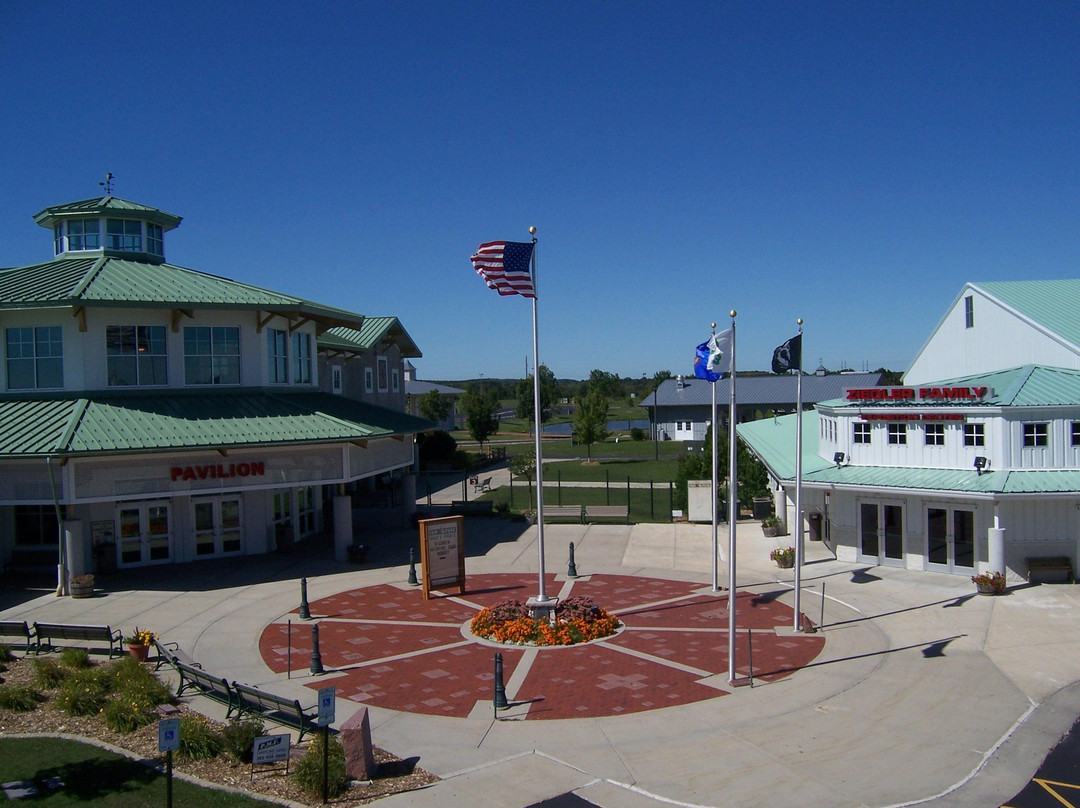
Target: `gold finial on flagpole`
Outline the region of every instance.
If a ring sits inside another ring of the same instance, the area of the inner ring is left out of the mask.
[[[797,321],[797,325],[802,326],[804,322],[802,318],[798,318]]]
[[[534,226],[529,226],[528,231],[531,235],[535,235],[538,229]]]
[[[734,319],[737,315],[737,311],[733,309],[729,312],[729,316]]]
[[[716,323],[714,322],[712,323],[711,324],[711,328],[714,329],[716,328]]]

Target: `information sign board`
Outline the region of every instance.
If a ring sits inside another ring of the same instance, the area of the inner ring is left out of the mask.
[[[323,727],[331,725],[335,721],[336,699],[336,688],[332,686],[322,688],[318,690],[318,709],[317,722],[318,726]]]
[[[255,739],[252,751],[252,765],[270,764],[289,760],[291,737],[289,733],[279,734],[261,736]]]
[[[431,590],[457,585],[461,594],[465,594],[465,561],[464,520],[462,516],[451,516],[419,521],[421,542],[421,558],[423,578],[423,597],[429,599]]]
[[[158,731],[159,752],[175,751],[179,749],[180,722],[178,718],[159,720]]]

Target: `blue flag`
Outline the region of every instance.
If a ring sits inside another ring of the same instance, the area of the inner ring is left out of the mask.
[[[732,329],[718,334],[713,334],[708,341],[697,346],[694,363],[694,372],[696,377],[711,382],[715,382],[722,378],[723,374],[731,371],[731,359]]]

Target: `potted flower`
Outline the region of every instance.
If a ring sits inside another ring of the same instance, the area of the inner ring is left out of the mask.
[[[774,515],[770,515],[765,517],[761,520],[761,524],[764,536],[769,537],[774,537],[780,534],[780,521],[778,517]]]
[[[93,574],[89,573],[73,577],[69,581],[69,591],[72,598],[88,598],[92,596],[95,584],[95,579]]]
[[[137,626],[133,632],[125,638],[125,642],[132,657],[141,662],[147,661],[149,650],[151,645],[156,636],[153,632],[139,629]]]
[[[793,567],[795,558],[795,549],[792,547],[778,548],[771,551],[770,555],[770,559],[776,562],[777,566],[781,568],[789,568]]]
[[[1001,594],[1005,591],[1006,585],[1006,580],[1004,575],[999,571],[980,573],[971,577],[971,581],[976,584],[978,594],[996,595]]]

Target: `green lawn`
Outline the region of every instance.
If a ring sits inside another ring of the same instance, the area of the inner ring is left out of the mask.
[[[544,499],[547,504],[564,505],[621,505],[630,504],[630,519],[631,523],[667,522],[671,521],[672,497],[671,486],[666,482],[655,483],[652,488],[626,488],[625,477],[621,485],[613,484],[608,488],[560,486],[557,481],[544,476]],[[534,508],[536,491],[535,484],[530,487],[522,480],[511,487],[503,487],[483,496],[484,500],[507,503],[513,513]]]
[[[24,739],[0,738],[0,782],[34,780],[41,790],[38,797],[26,800],[27,804],[60,806],[93,804],[102,808],[140,806],[165,806],[167,781],[166,777],[134,761],[90,745],[65,739],[39,738]],[[204,788],[173,778],[173,805],[177,808],[251,808],[273,804],[236,794]],[[51,792],[41,789],[42,782],[55,777],[64,785]]]

